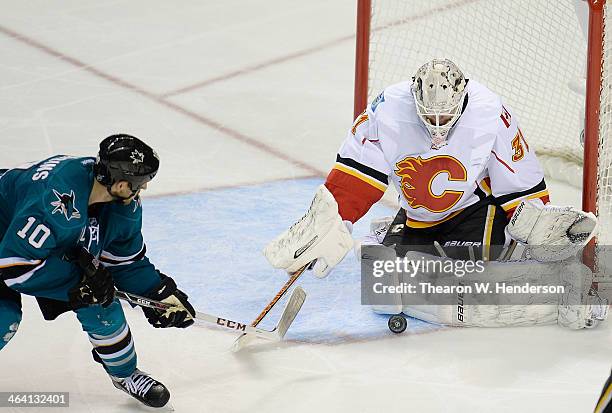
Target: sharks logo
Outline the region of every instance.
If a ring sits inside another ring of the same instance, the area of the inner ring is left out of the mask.
[[[77,218],[77,219],[81,217],[79,210],[75,206],[75,195],[72,189],[69,194],[65,193],[60,193],[53,188],[53,192],[57,199],[57,200],[51,202],[51,204],[54,208],[51,214],[54,214],[58,212],[64,215],[69,222],[72,218]]]
[[[130,157],[131,160],[132,158],[132,163],[134,164],[143,163],[144,161],[144,153],[140,152],[139,151],[135,149],[131,154]]]

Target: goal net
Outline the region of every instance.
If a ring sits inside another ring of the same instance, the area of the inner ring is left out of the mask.
[[[587,27],[589,3],[577,0],[359,0],[355,110],[357,114],[386,86],[412,77],[421,64],[437,56],[452,59],[468,77],[479,81],[501,96],[512,109],[530,146],[535,149],[548,176],[587,190],[592,189],[596,204],[585,208],[598,211],[603,228],[610,228],[612,211],[612,146],[610,138],[612,123],[612,88],[609,63],[612,47],[604,39],[592,40],[591,48],[587,47],[590,37]],[[596,57],[591,50],[602,50],[603,43],[603,66],[596,62],[601,73],[601,93],[595,91],[598,105],[589,109],[596,120],[597,129],[594,134],[595,151],[585,159],[582,138],[584,127],[587,56]],[[598,170],[583,188],[583,171],[585,163]],[[612,231],[603,230],[598,242],[611,245]],[[612,6],[604,6],[603,15],[609,13]]]

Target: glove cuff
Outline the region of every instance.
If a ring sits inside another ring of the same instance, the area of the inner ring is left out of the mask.
[[[177,285],[175,281],[170,277],[158,271],[157,271],[159,275],[161,280],[159,284],[154,288],[145,294],[146,297],[158,300],[160,301],[172,295],[177,289]]]

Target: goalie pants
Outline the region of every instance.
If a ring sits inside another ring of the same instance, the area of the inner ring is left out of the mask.
[[[500,254],[506,244],[505,228],[508,222],[506,214],[501,207],[494,205],[489,197],[475,204],[464,209],[458,214],[447,220],[431,226],[421,223],[408,222],[405,209],[400,209],[384,238],[383,245],[388,246],[394,246],[398,256],[403,257],[409,251],[416,251],[438,256],[443,255],[433,243],[438,242],[446,257],[465,260],[495,260]]]

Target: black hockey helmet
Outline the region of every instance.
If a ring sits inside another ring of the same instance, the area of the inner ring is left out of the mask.
[[[107,137],[100,143],[99,152],[94,167],[95,179],[110,190],[110,188],[115,182],[122,181],[128,181],[134,194],[145,184],[152,180],[155,176],[159,167],[159,158],[153,149],[139,139],[133,136],[125,134],[118,134]]]

